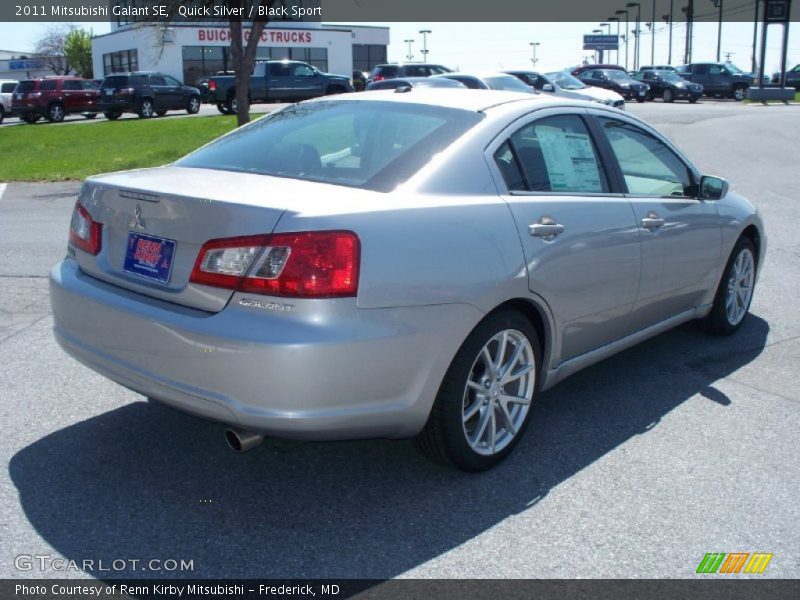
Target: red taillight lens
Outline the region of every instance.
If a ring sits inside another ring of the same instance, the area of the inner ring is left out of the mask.
[[[93,220],[88,212],[80,203],[76,203],[73,213],[70,228],[69,240],[71,244],[84,251],[93,255],[97,255],[101,248],[101,242],[102,224]]]
[[[217,87],[217,85],[215,81],[214,80],[210,80],[208,83],[208,87],[209,91],[216,91]]]
[[[191,276],[191,282],[268,295],[313,298],[322,298],[356,296],[360,262],[360,243],[356,234],[348,231],[317,232],[285,233],[264,236],[255,236],[209,241],[201,249]]]
[[[385,79],[385,77],[381,75],[375,75],[372,79],[373,82],[381,81]]]

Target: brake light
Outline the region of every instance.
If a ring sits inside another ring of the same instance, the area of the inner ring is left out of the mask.
[[[348,231],[325,231],[319,232],[284,233],[261,236],[252,236],[209,241],[202,247],[189,280],[195,283],[260,294],[305,298],[322,298],[355,296],[357,292],[360,261],[360,243],[356,234]]]
[[[373,81],[375,82],[384,80],[386,78],[382,75],[378,74],[373,77],[372,80]]]
[[[133,95],[134,93],[134,88],[130,87],[126,87],[128,88],[121,88],[118,93],[121,95]]]
[[[101,248],[101,240],[102,224],[93,220],[87,210],[78,202],[75,206],[72,216],[70,227],[69,242],[78,248],[92,255],[97,255]]]
[[[217,85],[215,81],[213,80],[209,80],[208,85],[209,92],[210,91],[216,91],[217,87]]]

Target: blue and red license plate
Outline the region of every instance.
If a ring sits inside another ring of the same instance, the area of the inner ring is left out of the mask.
[[[123,270],[143,277],[164,283],[168,282],[171,271],[176,243],[172,240],[164,239],[133,232],[129,232],[127,247]]]

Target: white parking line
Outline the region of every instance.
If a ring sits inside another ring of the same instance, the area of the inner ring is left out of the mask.
[[[4,183],[0,183],[0,199],[2,199],[2,198],[7,186],[8,185]]]

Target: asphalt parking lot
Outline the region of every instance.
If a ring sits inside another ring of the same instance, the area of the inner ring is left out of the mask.
[[[373,441],[302,445],[273,441],[246,455],[234,455],[223,442],[222,427],[174,412],[99,377],[64,354],[53,340],[46,273],[64,254],[68,224],[78,184],[20,184],[0,185],[0,409],[5,430],[0,438],[0,458],[7,467],[0,477],[0,577],[247,577],[388,578],[392,577],[527,578],[691,578],[706,552],[767,552],[775,554],[763,577],[800,578],[800,465],[796,457],[800,416],[800,251],[797,170],[800,106],[747,106],[731,103],[627,105],[669,135],[703,171],[730,178],[733,189],[756,201],[764,217],[770,245],[748,321],[734,338],[713,338],[685,325],[581,372],[539,397],[527,435],[510,459],[489,473],[468,476],[426,462],[407,441]],[[114,560],[128,561],[120,571],[18,569],[20,555],[42,555],[111,565]],[[130,560],[193,561],[192,571],[149,571]]]

